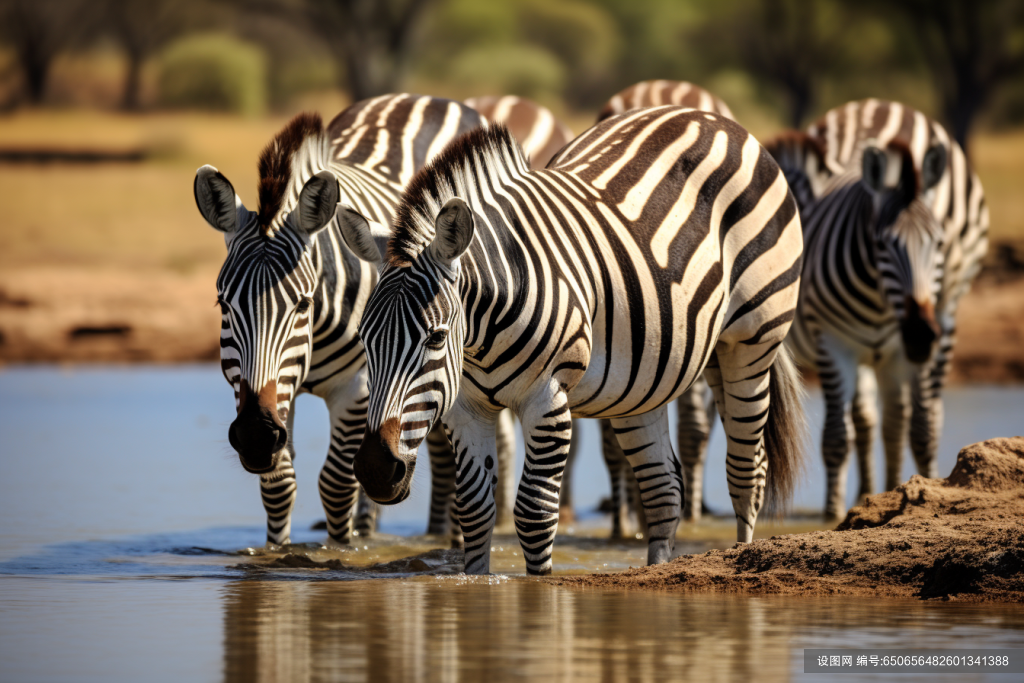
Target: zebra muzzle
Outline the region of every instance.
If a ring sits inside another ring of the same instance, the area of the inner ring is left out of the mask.
[[[903,340],[904,350],[908,360],[914,363],[923,363],[930,358],[935,343],[939,335],[939,329],[936,321],[932,304],[926,300],[922,305],[911,297],[907,297],[905,303],[905,315],[900,324],[901,335]]]
[[[379,504],[396,504],[406,500],[411,490],[410,484],[415,464],[414,460],[406,462],[388,442],[387,435],[392,430],[386,429],[387,422],[380,431],[366,434],[355,456],[353,465],[355,476],[369,497]]]
[[[276,399],[276,383],[271,383],[261,391],[258,397],[254,397],[246,382],[241,380],[239,410],[235,420],[230,425],[228,434],[229,442],[238,454],[243,468],[252,473],[262,474],[275,470],[279,458],[279,454],[288,442],[288,431],[277,412]]]

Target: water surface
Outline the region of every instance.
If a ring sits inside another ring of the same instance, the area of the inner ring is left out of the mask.
[[[525,677],[559,680],[801,680],[803,647],[1024,647],[1024,617],[1020,608],[894,601],[696,596],[561,588],[522,577],[522,556],[514,536],[498,535],[491,562],[496,577],[460,577],[454,557],[399,565],[388,574],[366,568],[445,546],[445,539],[420,537],[425,525],[430,481],[420,473],[408,503],[383,511],[381,535],[345,551],[319,551],[324,535],[308,528],[322,516],[315,485],[328,437],[326,410],[312,397],[300,397],[296,412],[299,488],[292,548],[267,555],[257,478],[242,471],[225,438],[234,411],[231,392],[214,365],[167,368],[15,368],[0,372],[0,428],[6,477],[0,508],[0,681],[254,680],[502,680]],[[613,571],[644,563],[643,543],[600,540],[608,522],[591,511],[608,490],[594,423],[585,423],[574,481],[580,522],[561,530],[554,560],[559,572]],[[939,470],[948,473],[960,445],[1015,433],[1024,398],[1020,389],[970,388],[950,390]],[[706,486],[708,504],[717,511],[729,510],[719,430],[712,439]],[[697,552],[727,543],[732,524],[727,518],[684,533],[679,552]],[[812,457],[795,505],[820,510],[824,471]],[[290,550],[294,556],[335,561],[334,569],[271,566]],[[814,432],[820,430],[820,396],[812,394],[808,404]]]

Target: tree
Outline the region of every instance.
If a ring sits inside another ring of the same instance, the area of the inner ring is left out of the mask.
[[[916,36],[922,52],[932,72],[941,102],[943,116],[954,137],[965,151],[971,127],[979,111],[1001,85],[1024,74],[1024,2],[1012,0],[892,0],[878,6],[895,8],[902,16],[905,26]]]
[[[425,11],[436,0],[251,0],[243,5],[248,11],[263,12],[287,21],[297,22],[312,34],[320,38],[339,62],[344,65],[345,85],[354,101],[396,91],[408,66],[410,51],[416,28]]]
[[[140,105],[141,72],[143,63],[171,40],[181,34],[188,26],[187,15],[195,14],[195,3],[183,3],[177,0],[108,0],[106,18],[112,35],[125,52],[127,64],[123,89],[121,107],[126,110],[137,110]]]
[[[40,104],[44,99],[53,61],[59,53],[75,45],[88,31],[92,25],[87,4],[82,0],[0,0],[0,32],[4,41],[13,47],[29,101],[33,104]]]
[[[789,125],[800,128],[816,101],[819,79],[824,75],[835,71],[844,58],[842,34],[846,28],[838,4],[821,0],[766,0],[758,3],[744,3],[729,9],[725,27],[719,26],[711,35],[732,34],[732,40],[724,42],[735,52],[744,68],[753,76],[766,80],[782,90],[787,100]]]

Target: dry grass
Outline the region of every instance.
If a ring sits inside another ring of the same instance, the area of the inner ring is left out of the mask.
[[[0,176],[5,216],[0,226],[0,265],[24,266],[58,264],[153,268],[187,272],[197,267],[218,263],[223,257],[223,241],[200,219],[192,198],[194,170],[205,162],[215,165],[230,178],[246,204],[255,204],[256,160],[259,150],[285,121],[285,116],[254,119],[202,114],[166,114],[130,116],[84,111],[24,111],[6,118],[0,129],[0,147],[31,147],[120,150],[143,147],[155,151],[151,160],[136,164],[75,165],[63,164],[0,164]],[[974,159],[990,201],[993,239],[1024,238],[1024,130],[1009,133],[978,135],[974,142]],[[338,98],[322,98],[303,103],[330,118],[345,104]],[[585,113],[567,117],[579,132],[593,119]]]

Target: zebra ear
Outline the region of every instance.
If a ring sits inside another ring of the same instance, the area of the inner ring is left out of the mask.
[[[925,153],[922,163],[922,185],[925,190],[929,189],[937,184],[941,178],[945,170],[947,163],[947,155],[946,148],[940,144],[932,147]]]
[[[862,179],[869,189],[875,192],[879,192],[884,188],[887,165],[887,158],[885,152],[878,148],[871,146],[864,149],[862,164]]]
[[[345,244],[356,256],[365,261],[378,264],[383,262],[387,247],[387,243],[391,236],[390,231],[382,224],[369,220],[352,207],[345,204],[337,204],[337,214],[342,237]]]
[[[473,239],[475,227],[472,212],[462,199],[456,197],[451,199],[442,207],[435,220],[435,236],[428,248],[432,256],[444,265],[448,266],[465,252]]]
[[[210,225],[219,231],[226,233],[234,232],[238,225],[238,212],[244,210],[231,184],[214,166],[205,165],[198,169],[194,182],[194,195],[197,206],[201,214]]]
[[[340,192],[337,180],[331,171],[321,171],[310,178],[300,192],[297,209],[298,213],[298,227],[304,232],[311,235],[323,228],[333,218],[339,198]]]

